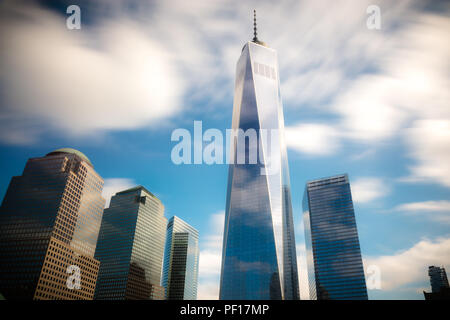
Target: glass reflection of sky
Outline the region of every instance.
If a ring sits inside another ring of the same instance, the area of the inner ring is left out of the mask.
[[[275,140],[268,134],[269,143],[264,144],[258,134],[258,160],[256,164],[248,164],[249,150],[248,142],[245,147],[247,164],[237,164],[234,160],[229,168],[229,172],[220,293],[220,299],[298,299],[298,283],[289,181],[287,171],[287,161],[283,133],[284,125],[279,89],[277,57],[275,50],[250,42],[245,45],[237,65],[232,129],[275,130],[282,132]],[[232,144],[231,156],[235,158],[236,139]],[[275,166],[276,170],[269,171],[268,166]]]

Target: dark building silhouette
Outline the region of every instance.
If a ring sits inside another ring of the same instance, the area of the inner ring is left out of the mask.
[[[424,295],[426,300],[450,300],[450,291],[449,284],[445,269],[444,267],[429,266],[428,273],[432,290],[432,292],[428,293],[424,291]]]

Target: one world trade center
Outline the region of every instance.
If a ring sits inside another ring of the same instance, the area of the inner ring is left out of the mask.
[[[254,29],[254,39],[245,44],[237,64],[236,73],[232,125],[232,131],[238,131],[244,134],[233,136],[230,142],[230,159],[226,206],[220,286],[220,299],[255,300],[279,299],[294,300],[299,299],[298,275],[287,154],[284,136],[284,122],[276,51],[257,39],[255,16]],[[240,161],[240,150],[244,153]]]

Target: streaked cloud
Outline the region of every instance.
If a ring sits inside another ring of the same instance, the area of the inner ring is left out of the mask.
[[[364,262],[364,266],[374,265],[380,268],[381,274],[381,290],[400,290],[405,287],[413,286],[421,283],[426,285],[422,288],[429,291],[429,281],[427,273],[428,266],[435,265],[439,266],[443,265],[448,267],[450,264],[450,238],[439,238],[434,240],[424,239],[415,244],[410,248],[391,255],[387,255],[376,257],[365,257]],[[402,299],[399,295],[398,299]]]
[[[354,143],[368,145],[373,149],[393,139],[405,137],[404,133],[413,130],[405,138],[413,160],[420,164],[412,167],[412,178],[436,182],[449,186],[446,157],[434,157],[422,147],[420,140],[416,143],[414,131],[427,130],[417,124],[422,121],[450,121],[450,111],[448,105],[450,98],[450,84],[448,55],[450,51],[450,43],[441,40],[449,37],[450,19],[433,11],[423,10],[427,3],[415,1],[382,2],[382,31],[370,31],[362,26],[364,17],[360,14],[370,2],[339,1],[331,5],[318,1],[314,5],[302,3],[300,11],[310,14],[300,19],[298,30],[303,30],[298,41],[299,47],[294,55],[294,44],[289,48],[278,39],[277,47],[283,48],[283,58],[280,63],[284,77],[282,81],[282,90],[286,108],[315,111],[317,115],[307,123],[311,124],[320,121],[327,130],[310,130],[306,132],[311,142],[322,142],[324,137],[332,136],[333,145],[346,145]],[[291,140],[290,147],[296,151],[318,156],[336,153],[340,148],[329,148],[326,142],[322,150],[319,145],[314,148]],[[442,138],[442,127],[428,130],[427,139],[447,143],[440,154],[444,153],[450,144],[447,138]],[[316,22],[311,21],[319,9],[326,14]],[[331,121],[323,122],[325,112],[333,116]],[[335,13],[334,6],[339,7],[340,14]],[[438,162],[438,166],[429,165],[430,162]],[[449,7],[443,6],[444,11]]]
[[[370,177],[362,177],[358,178],[351,182],[352,197],[354,202],[359,203],[367,203],[380,198],[386,195],[389,191],[389,187],[384,180],[380,178]]]
[[[2,97],[0,113],[0,138],[3,142],[18,143],[31,143],[51,129],[69,136],[88,136],[95,133],[111,130],[130,129],[152,125],[157,126],[180,111],[184,84],[176,69],[170,53],[159,43],[153,39],[138,25],[126,17],[116,20],[104,20],[96,26],[83,25],[81,30],[75,31],[68,30],[65,25],[65,19],[49,10],[45,10],[32,2],[6,1],[0,5],[0,83],[2,87]]]
[[[339,142],[337,131],[331,126],[319,124],[300,124],[295,126],[286,127],[285,134],[287,147],[302,153],[314,155],[326,155],[334,153],[338,147]]]
[[[389,138],[405,126],[408,119],[425,116],[430,117],[445,111],[449,99],[447,65],[449,45],[444,39],[448,36],[449,17],[420,11],[427,1],[381,1],[383,28],[379,31],[368,30],[365,25],[369,1],[317,1],[311,2],[283,1],[274,6],[271,2],[195,1],[188,3],[177,1],[152,3],[124,0],[119,2],[100,1],[95,5],[83,1],[83,10],[99,21],[94,25],[84,25],[80,32],[67,31],[64,22],[64,11],[59,15],[29,2],[3,1],[1,21],[2,75],[5,102],[0,118],[5,124],[0,136],[4,142],[27,143],[48,127],[75,135],[88,134],[92,132],[140,128],[148,125],[157,126],[184,111],[192,109],[201,101],[204,109],[206,104],[217,112],[217,105],[227,101],[232,92],[236,58],[243,43],[251,37],[251,11],[256,7],[261,17],[258,21],[261,37],[279,51],[282,95],[287,109],[312,108],[321,114],[332,113],[339,119],[326,125],[329,131],[357,141],[375,141]],[[336,150],[309,146],[303,143],[291,144],[295,150],[320,155],[329,154]],[[309,129],[310,137],[317,134],[319,142],[327,132]],[[11,18],[15,13],[25,17],[18,22]],[[307,124],[317,126],[316,120]]]
[[[416,202],[406,203],[398,205],[394,208],[395,211],[404,212],[410,214],[423,216],[425,218],[442,223],[450,223],[450,201],[444,200],[438,201],[430,201]]]
[[[441,211],[449,211],[450,213],[450,201],[444,200],[440,200],[442,201],[429,201],[419,202],[407,203],[396,206],[396,210],[409,211],[434,211],[432,212]]]
[[[410,155],[415,163],[410,167],[411,175],[403,179],[403,181],[416,182],[435,182],[450,188],[450,118],[444,119],[437,119],[419,120],[413,123],[413,126],[405,132],[405,137],[410,150]]]

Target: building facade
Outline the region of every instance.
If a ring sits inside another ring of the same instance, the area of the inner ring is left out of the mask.
[[[276,51],[257,39],[255,22],[255,32],[253,40],[246,43],[237,62],[232,125],[232,129],[238,133],[230,142],[231,153],[228,180],[220,286],[220,299],[299,299],[298,277],[287,154],[284,136],[284,120]]]
[[[43,157],[29,159],[21,176],[13,176],[0,208],[0,290],[6,299],[32,299],[43,300],[66,299],[93,299],[99,264],[94,255],[105,201],[102,197],[103,179],[96,173],[92,164],[85,155],[75,149],[63,148],[49,153]]]
[[[160,200],[144,187],[140,186],[116,193],[112,198],[109,208],[105,209],[100,230],[95,257],[101,262],[95,295],[95,299],[118,300],[145,299],[160,300],[164,299],[164,289],[160,284],[167,220],[164,216],[164,207]]]
[[[169,221],[167,225],[167,229],[164,258],[163,275],[161,284],[166,289],[166,298],[169,300],[197,300],[197,294],[199,258],[198,235],[198,231],[194,228],[178,217],[174,216]]]
[[[433,293],[438,292],[440,292],[442,288],[449,288],[449,284],[445,269],[444,267],[429,266],[428,273],[432,290]]]
[[[448,280],[446,272],[444,267],[429,266],[428,273],[432,290],[432,292],[427,292],[423,291],[425,300],[450,300],[450,289]]]
[[[344,174],[307,182],[303,200],[303,215],[304,223],[310,299],[327,300],[364,300],[368,299],[366,284],[362,259],[348,174]]]

